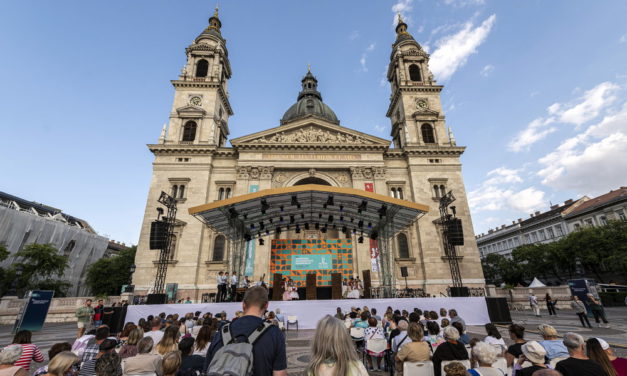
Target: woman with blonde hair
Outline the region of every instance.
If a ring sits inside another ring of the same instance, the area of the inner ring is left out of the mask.
[[[144,334],[143,330],[139,327],[135,327],[128,335],[126,343],[120,348],[119,354],[120,358],[124,358],[136,356],[138,352],[137,347],[137,343],[143,338]]]
[[[79,372],[75,371],[75,367],[79,362],[79,358],[75,354],[70,351],[65,351],[58,354],[52,359],[48,365],[48,372],[45,376],[63,376],[69,373],[75,375]]]
[[[307,372],[308,376],[367,376],[368,374],[363,364],[359,359],[353,343],[343,323],[339,320],[329,315],[327,315],[318,322],[312,345],[310,362],[307,368]]]
[[[166,376],[175,376],[180,368],[182,361],[181,353],[178,351],[172,351],[165,354],[162,361],[163,375]]]
[[[157,344],[153,350],[153,353],[158,354],[162,356],[169,352],[178,350],[178,342],[180,335],[178,326],[174,326],[167,327],[162,338]]]

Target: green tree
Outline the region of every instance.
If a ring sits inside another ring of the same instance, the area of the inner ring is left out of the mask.
[[[118,255],[110,258],[105,258],[101,259],[89,266],[87,272],[86,283],[90,288],[93,295],[119,295],[121,290],[122,285],[129,284],[131,276],[130,269],[134,262],[136,251],[136,245],[126,250],[121,251]]]
[[[524,266],[517,262],[512,258],[493,253],[488,255],[482,262],[483,265],[485,278],[490,282],[496,285],[500,285],[502,282],[510,285],[516,285],[524,281]]]
[[[55,296],[65,296],[70,285],[67,281],[57,278],[62,276],[68,265],[68,257],[60,255],[55,247],[49,244],[29,244],[14,255],[16,260],[6,272],[3,287],[5,292],[15,279],[17,283],[19,293],[29,290],[42,289],[50,289],[55,291]]]

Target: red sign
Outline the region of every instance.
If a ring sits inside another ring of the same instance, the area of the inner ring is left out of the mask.
[[[365,183],[365,190],[368,192],[374,192],[374,188],[373,183]]]

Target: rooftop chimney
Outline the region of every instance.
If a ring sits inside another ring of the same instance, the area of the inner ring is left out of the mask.
[[[570,204],[573,202],[573,199],[569,199],[564,202],[565,205]]]

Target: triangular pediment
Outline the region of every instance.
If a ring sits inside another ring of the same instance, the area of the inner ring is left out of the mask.
[[[370,135],[348,128],[316,119],[307,119],[302,121],[269,129],[259,132],[231,140],[231,144],[236,147],[244,146],[249,147],[257,146],[261,147],[286,145],[293,146],[308,146],[361,147],[386,148],[390,146],[390,141],[374,136]]]
[[[180,107],[176,109],[177,113],[180,115],[202,115],[206,114],[206,111],[202,108],[190,105]]]

